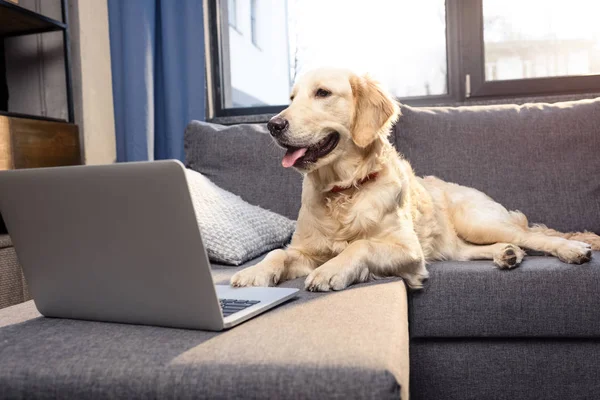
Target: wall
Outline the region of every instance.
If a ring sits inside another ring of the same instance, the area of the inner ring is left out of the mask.
[[[108,9],[106,0],[69,0],[70,25],[72,29],[71,41],[73,72],[73,85],[76,122],[79,126],[83,141],[86,164],[103,164],[116,162],[116,148],[113,101],[110,46],[108,24]]]

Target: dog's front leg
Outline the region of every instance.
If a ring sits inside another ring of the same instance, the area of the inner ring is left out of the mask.
[[[310,273],[305,282],[305,289],[312,291],[318,291],[341,290],[354,283],[365,282],[372,276],[380,277],[389,276],[401,276],[410,288],[421,288],[423,280],[429,276],[425,266],[425,262],[420,245],[416,237],[409,236],[401,238],[388,238],[380,241],[360,240],[353,242],[337,256],[331,259]]]
[[[299,277],[308,275],[316,266],[316,262],[300,251],[293,248],[284,249],[280,249],[270,252],[262,261],[255,265],[242,270],[233,275],[230,281],[231,285],[236,287],[251,286],[274,286],[281,282]]]

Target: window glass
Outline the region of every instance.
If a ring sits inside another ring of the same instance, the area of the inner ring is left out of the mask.
[[[580,0],[559,1],[539,0],[483,0],[485,65],[485,76],[488,81],[564,76],[600,74],[600,1]]]
[[[246,107],[288,104],[291,87],[297,76],[306,70],[322,66],[335,66],[349,68],[360,73],[369,72],[386,86],[397,98],[447,94],[447,70],[445,0],[430,0],[418,2],[405,0],[372,0],[368,1],[326,0],[237,0],[237,29],[229,28],[229,65],[224,65],[229,71],[230,82],[225,82],[225,107]]]

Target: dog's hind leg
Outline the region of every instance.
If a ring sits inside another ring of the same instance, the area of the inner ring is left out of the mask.
[[[473,189],[465,188],[478,193],[469,192],[469,196],[465,196],[466,200],[453,203],[450,212],[452,222],[459,237],[471,243],[478,244],[510,243],[523,248],[540,251],[554,255],[564,262],[568,263],[581,264],[590,260],[592,255],[590,241],[595,246],[599,243],[593,241],[595,235],[589,233],[564,234],[539,226],[529,227],[527,219],[522,213],[508,210],[481,193]],[[586,241],[572,240],[573,238],[586,239]]]
[[[501,269],[510,269],[515,268],[520,265],[526,253],[518,246],[508,243],[502,243],[502,242],[489,245],[476,245],[464,242],[461,241],[458,247],[458,250],[454,258],[459,261],[478,260],[493,260],[495,265]]]
[[[571,232],[563,233],[547,227],[541,224],[536,224],[528,228],[532,232],[537,232],[542,233],[547,236],[556,237],[561,237],[567,239],[586,243],[590,245],[593,251],[600,251],[600,236],[592,232],[587,231],[581,232]]]

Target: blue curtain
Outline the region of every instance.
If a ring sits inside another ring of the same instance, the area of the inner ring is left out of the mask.
[[[174,158],[184,160],[183,138],[185,126],[192,119],[205,120],[205,62],[202,0],[108,0],[117,150],[117,161],[135,161]]]

